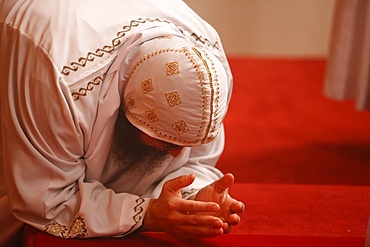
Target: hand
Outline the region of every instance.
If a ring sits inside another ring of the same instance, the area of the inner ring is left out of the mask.
[[[230,233],[232,226],[236,225],[240,222],[240,218],[238,214],[244,212],[245,207],[243,203],[232,198],[228,193],[228,189],[233,185],[234,181],[234,176],[231,174],[226,174],[220,179],[205,187],[198,192],[195,198],[196,201],[216,202],[220,207],[220,211],[214,213],[213,215],[218,217],[224,222],[223,227],[224,233]]]
[[[220,211],[220,206],[214,202],[206,202],[190,200],[186,200],[182,198],[180,189],[189,185],[195,180],[195,174],[185,176],[181,176],[174,179],[170,180],[165,183],[158,199],[152,199],[149,204],[144,220],[143,231],[163,231],[177,238],[204,238],[215,237],[223,234],[223,223],[220,218],[212,215]]]

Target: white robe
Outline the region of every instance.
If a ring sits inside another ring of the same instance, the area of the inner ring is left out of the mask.
[[[63,238],[80,237],[119,236],[128,234],[138,229],[142,223],[150,199],[158,196],[165,181],[183,174],[195,173],[197,178],[194,184],[183,190],[184,195],[202,187],[219,178],[222,174],[215,166],[224,146],[224,133],[211,143],[198,147],[184,149],[180,156],[167,161],[150,175],[136,176],[125,174],[114,181],[108,182],[117,171],[109,158],[114,126],[121,101],[123,87],[122,78],[127,66],[127,52],[151,37],[181,32],[193,42],[219,57],[228,74],[230,91],[232,86],[232,76],[217,32],[180,0],[57,0],[53,1],[43,0],[24,1],[0,0],[1,66],[1,82],[2,158],[7,195],[1,198],[5,206],[0,211],[3,216],[9,199],[14,214],[18,219],[46,232]],[[1,232],[6,228],[2,223]]]

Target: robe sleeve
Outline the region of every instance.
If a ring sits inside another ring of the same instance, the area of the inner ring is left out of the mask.
[[[1,111],[3,142],[3,156],[4,173],[8,196],[15,216],[19,219],[41,230],[62,238],[110,236],[129,234],[141,226],[144,215],[149,202],[140,196],[124,193],[118,194],[107,188],[97,181],[86,181],[85,176],[86,165],[84,161],[84,134],[79,126],[79,117],[76,111],[69,89],[49,55],[28,36],[10,26],[3,26],[1,40]]]

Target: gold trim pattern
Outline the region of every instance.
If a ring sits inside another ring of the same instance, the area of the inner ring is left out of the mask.
[[[183,191],[182,194],[182,198],[184,198],[184,199],[189,197],[196,193],[197,193],[201,190],[199,189],[192,188],[190,191]]]
[[[214,109],[213,105],[214,99],[215,90],[214,88],[212,75],[209,67],[207,61],[205,61],[205,60],[200,52],[194,47],[192,47],[192,49],[202,61],[207,71],[208,76],[209,80],[209,84],[211,89],[210,110],[209,116],[209,120],[204,137],[202,140],[202,143],[206,143],[205,142],[210,131],[211,126],[213,121]]]
[[[208,39],[201,36],[196,35],[198,34],[192,33],[191,36],[198,42],[200,42],[207,45],[208,46],[210,46],[218,50],[220,49],[219,47],[219,43],[216,41],[212,44]]]
[[[127,25],[123,26],[122,30],[119,31],[114,39],[112,40],[110,45],[106,45],[101,48],[97,48],[95,52],[88,52],[86,56],[84,57],[80,57],[77,62],[73,61],[71,62],[69,66],[64,66],[61,73],[64,75],[68,76],[72,71],[76,72],[79,68],[80,67],[85,67],[88,62],[91,62],[95,60],[95,58],[99,57],[103,57],[104,55],[108,53],[112,53],[121,43],[121,39],[126,36],[126,33],[130,32],[134,27],[138,27],[141,24],[148,22],[156,22],[169,23],[170,25],[170,22],[165,20],[161,20],[157,18],[155,19],[145,18],[147,19],[141,18],[136,19],[138,20],[132,20],[129,25]]]
[[[172,107],[177,106],[175,105],[179,105],[181,104],[181,100],[180,95],[178,91],[172,91],[174,92],[165,93],[165,97],[169,106]]]
[[[133,217],[133,221],[134,219],[135,223],[129,230],[122,234],[122,236],[126,235],[131,232],[138,223],[142,218],[142,216],[141,215],[144,210],[142,206],[141,206],[145,201],[145,199],[141,197],[140,197],[135,201],[137,204],[134,208],[134,212],[136,213]]]
[[[213,62],[211,62],[211,68],[214,73],[215,78],[214,79],[215,90],[214,94],[214,98],[215,108],[219,108],[220,92],[220,85],[218,79],[218,75]],[[214,123],[211,131],[214,132],[216,127],[218,118],[217,119],[216,114],[213,119]],[[206,53],[205,52],[205,57],[209,60],[211,61],[208,54]],[[220,131],[220,129],[219,128],[216,135],[218,135]]]
[[[103,74],[103,75],[95,77],[93,80],[88,83],[86,88],[81,88],[77,91],[79,92],[72,92],[72,96],[74,101],[78,101],[79,100],[81,96],[87,96],[87,94],[88,92],[93,90],[95,86],[96,86],[100,85],[103,81],[106,75],[106,73]]]
[[[158,18],[154,19],[148,18],[139,18],[136,20],[131,20],[129,25],[124,25],[122,29],[117,33],[116,37],[112,39],[111,44],[96,49],[95,52],[88,52],[85,57],[80,57],[77,61],[73,61],[68,65],[63,66],[61,73],[66,76],[67,76],[72,72],[78,71],[79,67],[85,67],[87,63],[95,60],[95,58],[103,57],[106,53],[112,53],[121,43],[121,39],[135,27],[137,27],[141,24],[148,22],[159,22],[164,23],[171,24],[171,22],[166,20],[162,20]],[[219,50],[219,44],[216,40],[213,44],[207,39],[194,33],[190,35],[196,40],[194,41],[200,42],[207,45]],[[164,38],[170,38],[168,37],[164,36]]]
[[[134,97],[131,96],[131,98],[130,96],[126,103],[126,104],[130,110],[131,109],[132,109],[136,107],[136,102],[134,98]]]
[[[172,124],[172,126],[179,135],[181,135],[189,130],[189,129],[185,121],[181,120],[177,121]]]
[[[164,39],[169,39],[173,38],[173,35],[165,35],[160,38]]]
[[[51,223],[45,226],[45,227],[44,231],[52,235],[63,238],[82,238],[86,236],[87,230],[86,226],[85,221],[82,215],[78,215],[73,221],[70,227],[65,226],[60,224],[56,222]]]
[[[166,76],[170,76],[175,74],[179,74],[180,72],[179,67],[179,63],[177,62],[170,62],[166,63]]]
[[[157,115],[154,109],[149,110],[145,111],[145,113],[148,119],[151,123],[156,122],[159,120]]]
[[[152,78],[149,78],[149,79],[142,81],[142,90],[144,94],[146,94],[152,91],[153,89],[153,83]]]

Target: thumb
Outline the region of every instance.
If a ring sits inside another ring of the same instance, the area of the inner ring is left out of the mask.
[[[220,179],[215,182],[215,187],[214,185],[215,190],[219,193],[221,193],[225,191],[233,185],[234,181],[234,176],[230,173],[229,173],[225,175]]]
[[[183,175],[170,180],[165,183],[163,187],[163,191],[165,191],[176,192],[182,188],[186,187],[193,183],[194,179],[195,181],[195,176],[194,174],[190,174],[188,175]]]

